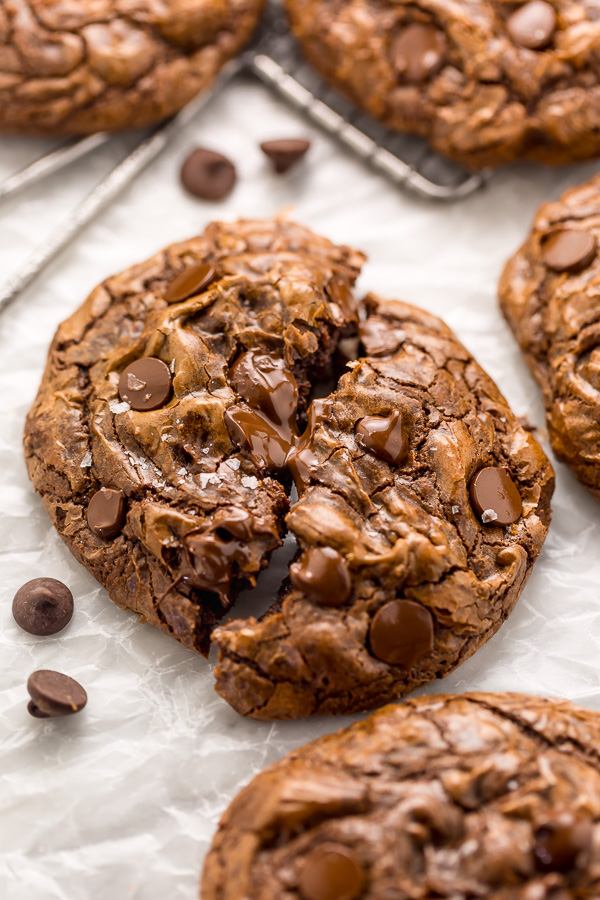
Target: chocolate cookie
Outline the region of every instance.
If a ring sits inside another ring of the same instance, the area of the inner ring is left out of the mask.
[[[333,244],[296,225],[278,221],[212,224],[201,237],[174,246],[98,286],[79,310],[59,328],[51,347],[45,375],[25,427],[25,451],[30,475],[57,530],[74,554],[106,588],[112,599],[191,648],[207,654],[212,630],[242,588],[253,584],[283,535],[289,477],[279,477],[287,448],[308,403],[311,381],[326,374],[342,333],[356,328],[354,307],[343,310],[328,294],[330,284],[349,293],[363,260],[362,254]]]
[[[469,0],[465,3],[439,0],[286,0],[292,27],[308,59],[323,76],[358,105],[392,129],[422,135],[440,152],[472,168],[494,166],[524,158],[555,164],[598,156],[600,149],[600,113],[597,101],[600,85],[596,57],[600,26],[596,1],[542,0]]]
[[[338,733],[320,738],[269,767],[245,787],[226,810],[204,865],[201,900],[405,900],[409,898],[437,898],[503,900],[587,900],[600,896],[600,714],[563,701],[523,695],[479,694],[427,696],[385,709]]]
[[[121,0],[20,0],[13,2],[0,1],[0,132],[52,136],[119,130],[140,127],[174,114],[212,81],[222,66],[246,44],[258,20],[264,0],[168,0],[164,2]]]
[[[570,466],[576,477],[600,500],[600,318],[598,241],[600,237],[600,176],[587,183],[569,190],[556,202],[543,206],[536,216],[531,234],[517,253],[508,263],[501,278],[499,292],[501,308],[523,351],[526,360],[544,395],[547,425],[552,447],[558,458]]]
[[[550,463],[533,437],[523,429],[493,382],[440,319],[403,303],[367,297],[367,318],[360,326],[363,359],[354,362],[329,398],[314,401],[308,413],[308,427],[287,458],[301,497],[286,518],[301,550],[280,605],[260,620],[234,621],[218,628],[212,637],[221,655],[216,671],[217,691],[240,713],[257,718],[272,719],[363,710],[398,697],[452,670],[492,636],[511,612],[536,560],[547,532],[554,478]]]

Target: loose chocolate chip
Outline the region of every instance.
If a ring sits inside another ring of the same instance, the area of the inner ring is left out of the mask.
[[[545,263],[549,268],[557,272],[577,273],[588,267],[595,258],[597,251],[597,242],[595,236],[588,231],[580,230],[565,229],[556,231],[548,236],[545,240],[542,247],[542,256]]]
[[[557,19],[555,10],[546,0],[530,0],[514,12],[508,19],[506,23],[507,30],[513,42],[518,45],[527,49],[538,50],[547,47],[551,40],[557,25]]]
[[[390,601],[380,608],[372,619],[369,632],[370,652],[377,658],[391,665],[400,665],[408,668],[432,653],[434,642],[434,628],[432,615],[426,608],[413,601],[400,599]]]
[[[380,416],[366,416],[358,422],[355,429],[357,437],[362,446],[379,458],[391,465],[400,465],[406,458],[408,454],[408,439],[403,426],[401,413],[396,410],[386,417]]]
[[[261,149],[271,162],[276,173],[281,174],[285,173],[299,161],[306,153],[310,147],[310,141],[303,139],[282,139],[262,142],[260,145]]]
[[[151,411],[162,407],[170,398],[172,386],[172,377],[170,369],[163,361],[153,357],[145,357],[135,361],[125,368],[120,377],[118,388],[121,399],[129,404],[135,411]]]
[[[400,75],[407,81],[411,83],[416,83],[424,81],[436,73],[442,66],[446,52],[446,42],[443,33],[432,25],[413,23],[402,30],[392,41],[391,54],[393,65]]]
[[[326,289],[331,300],[339,306],[345,319],[350,322],[358,322],[358,309],[356,300],[350,288],[345,280],[339,277],[335,277],[329,283]]]
[[[122,491],[103,488],[93,495],[88,505],[87,512],[87,522],[93,533],[105,540],[114,538],[121,532],[125,523],[126,513],[125,496]]]
[[[187,268],[171,281],[164,293],[165,300],[169,303],[180,302],[200,293],[204,291],[217,277],[217,268],[211,263],[203,263]]]
[[[290,566],[290,579],[293,586],[304,593],[308,599],[322,606],[333,607],[341,607],[349,598],[351,591],[351,580],[349,570],[345,560],[337,551],[329,547],[313,547],[304,553],[298,562]]]
[[[592,839],[592,826],[590,820],[582,815],[567,811],[557,811],[538,821],[534,833],[534,855],[536,866],[542,872],[556,871],[565,872],[573,869],[581,862],[585,862],[585,857],[589,851]]]
[[[197,148],[186,159],[181,170],[181,181],[188,192],[201,199],[213,201],[221,200],[229,194],[233,188],[236,181],[236,172],[235,167],[229,159],[221,154],[205,148]]]
[[[499,467],[488,466],[479,470],[470,482],[469,491],[471,502],[475,512],[484,524],[494,526],[507,526],[517,521],[522,513],[522,502],[519,491],[507,470]]]
[[[41,718],[45,716],[52,717],[71,715],[83,709],[87,702],[87,695],[83,687],[76,681],[68,676],[52,670],[39,670],[31,674],[26,685],[36,711],[29,710],[31,714]]]
[[[18,625],[27,632],[34,635],[53,635],[62,630],[72,618],[74,606],[72,592],[61,582],[53,578],[41,577],[29,581],[20,588],[14,596],[12,610],[14,618]]]
[[[299,889],[303,900],[356,900],[362,892],[365,882],[364,871],[354,851],[340,844],[328,843],[313,849],[306,858],[299,879]]]

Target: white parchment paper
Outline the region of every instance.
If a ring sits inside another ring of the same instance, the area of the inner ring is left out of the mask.
[[[420,201],[398,191],[306,124],[254,81],[237,81],[102,215],[0,321],[0,897],[9,900],[191,900],[197,896],[199,870],[220,816],[237,790],[259,770],[293,748],[350,720],[327,719],[268,725],[241,719],[213,693],[212,665],[114,606],[58,539],[28,481],[21,451],[22,422],[39,383],[49,342],[59,321],[69,315],[100,280],[150,255],[168,243],[197,234],[212,218],[266,217],[289,206],[292,217],[337,241],[351,243],[370,255],[359,287],[413,302],[443,316],[507,395],[517,413],[544,427],[540,396],[498,311],[495,286],[503,263],[525,236],[537,205],[597,170],[599,163],[559,170],[520,165],[497,174],[485,191],[458,205],[444,206]],[[554,519],[544,551],[513,616],[496,637],[444,682],[431,685],[428,691],[515,690],[565,696],[600,710],[600,507],[559,464]],[[123,138],[0,210],[0,281],[7,277],[123,153],[130,139]],[[77,610],[69,627],[56,637],[36,638],[21,632],[11,617],[12,596],[24,581],[42,574],[64,580],[74,592]],[[220,149],[236,160],[240,182],[228,200],[220,204],[204,204],[185,195],[177,178],[182,158],[196,143]],[[28,674],[39,667],[62,670],[82,682],[90,695],[86,711],[71,719],[43,722],[26,714]],[[257,145],[261,139],[308,135],[314,140],[307,162],[282,179],[272,175]],[[50,143],[0,138],[0,179],[39,155]],[[261,596],[240,605],[247,614],[277,590],[277,571],[267,573]]]

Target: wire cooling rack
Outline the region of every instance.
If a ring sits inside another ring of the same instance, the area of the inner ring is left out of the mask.
[[[0,288],[0,313],[72,242],[88,223],[114,200],[122,191],[204,107],[237,73],[250,72],[364,162],[390,180],[395,186],[409,190],[429,199],[455,201],[462,199],[482,187],[488,178],[485,173],[472,173],[433,152],[423,139],[391,132],[365,114],[327,85],[303,58],[289,29],[281,4],[275,0],[270,0],[262,23],[252,44],[244,54],[224,67],[210,89],[195,98],[175,116],[148,132],[130,154],[111,171],[54,231],[20,268],[19,273]],[[110,140],[111,134],[101,133],[66,143],[0,183],[0,202],[58,172]]]

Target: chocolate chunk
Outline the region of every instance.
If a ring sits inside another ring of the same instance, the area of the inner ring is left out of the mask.
[[[32,715],[39,717],[55,717],[73,714],[83,709],[87,702],[87,694],[81,685],[76,681],[68,676],[52,670],[38,670],[30,675],[27,684],[27,688],[36,711],[29,710]]]
[[[339,306],[345,319],[349,322],[358,322],[358,309],[357,302],[349,286],[345,280],[336,276],[330,282],[327,287],[327,292],[331,300]]]
[[[304,862],[299,881],[299,889],[303,900],[355,900],[361,895],[365,882],[364,871],[354,851],[344,845],[333,843],[326,843],[312,850]]]
[[[102,488],[92,496],[87,509],[87,522],[93,533],[105,540],[111,539],[120,534],[125,523],[126,513],[125,494],[120,490]]]
[[[55,634],[62,630],[72,618],[74,606],[72,593],[63,583],[55,579],[46,577],[41,577],[29,581],[20,588],[14,596],[12,610],[14,619],[21,628],[30,634],[43,636]]]
[[[563,229],[550,234],[544,241],[542,247],[542,257],[545,264],[551,269],[557,272],[577,273],[588,267],[597,255],[597,241],[593,234],[584,230]]]
[[[346,561],[337,551],[330,547],[313,547],[303,553],[299,561],[290,566],[290,579],[293,586],[304,593],[310,600],[322,606],[335,607],[343,606],[350,596],[351,590],[351,583],[350,574]]]
[[[357,437],[362,446],[379,458],[391,465],[400,465],[406,458],[408,454],[408,439],[403,426],[401,413],[396,410],[388,416],[366,416],[358,422],[355,429]]]
[[[433,651],[434,629],[433,619],[430,612],[420,604],[410,600],[399,599],[390,601],[380,608],[373,617],[369,631],[369,641],[371,653],[377,658],[391,665],[399,665],[409,668],[417,662],[429,655]]]
[[[504,468],[490,466],[480,469],[471,480],[469,487],[470,499],[475,512],[483,524],[495,526],[507,526],[517,521],[522,514],[522,501],[518,490],[509,472]]]
[[[538,821],[534,833],[534,855],[536,866],[541,872],[557,871],[566,872],[576,868],[578,864],[585,864],[592,842],[592,824],[588,817],[566,810],[552,813]]]
[[[164,293],[165,300],[169,303],[181,302],[192,296],[202,293],[217,277],[217,268],[211,263],[201,263],[201,264],[189,267],[182,272],[171,281]]]
[[[121,399],[129,404],[135,411],[152,411],[164,406],[170,397],[172,388],[172,377],[170,369],[163,361],[153,357],[147,357],[136,360],[125,368],[120,377],[118,388]]]
[[[261,149],[271,162],[276,173],[281,174],[285,173],[299,161],[306,153],[310,147],[310,141],[305,139],[282,139],[262,142],[260,145]]]
[[[189,193],[200,199],[214,201],[223,199],[230,193],[236,182],[236,170],[234,165],[228,158],[217,152],[204,148],[197,148],[186,159],[181,170],[181,180],[183,185]]]
[[[392,41],[391,53],[393,65],[399,74],[407,81],[411,83],[416,83],[424,81],[436,73],[442,66],[446,52],[446,41],[442,32],[432,25],[414,23],[404,28]]]
[[[531,0],[523,5],[510,16],[506,23],[507,30],[514,43],[522,47],[533,50],[539,50],[547,47],[551,40],[557,25],[557,19],[555,10],[551,5],[543,0]]]

